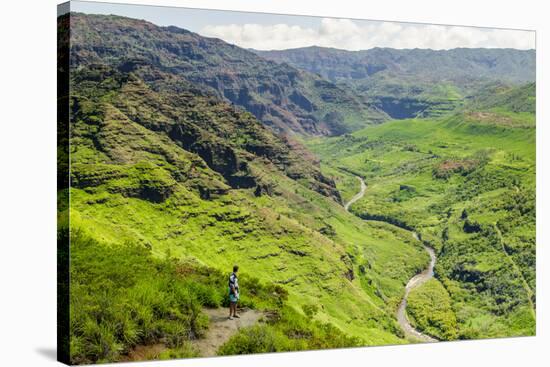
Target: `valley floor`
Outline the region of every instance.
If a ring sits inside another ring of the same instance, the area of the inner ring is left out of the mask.
[[[431,259],[427,268],[414,276],[407,282],[403,298],[399,304],[397,312],[397,319],[406,337],[416,340],[427,342],[435,342],[437,340],[420,332],[412,327],[406,314],[407,298],[410,291],[414,288],[419,286],[433,277],[433,270],[436,260],[436,256],[434,251],[432,248],[425,246],[426,251],[429,253]],[[360,183],[360,191],[347,202],[345,203],[344,208],[348,211],[352,204],[363,198],[368,187],[362,177],[356,176]],[[418,236],[415,232],[411,232],[412,237],[416,240],[419,240]]]
[[[369,221],[383,221],[407,230],[418,232],[419,239],[433,248],[439,259],[435,267],[435,278],[411,290],[407,306],[400,315],[401,322],[407,314],[413,328],[440,340],[523,335],[533,335],[535,322],[534,273],[535,234],[534,207],[534,146],[535,132],[529,115],[524,125],[502,125],[498,122],[475,121],[472,114],[457,114],[444,118],[393,121],[339,137],[311,139],[307,144],[321,159],[323,170],[334,177],[342,196],[353,204],[345,206],[354,214]],[[519,121],[525,115],[508,113],[509,117]],[[368,191],[362,182],[367,181]]]

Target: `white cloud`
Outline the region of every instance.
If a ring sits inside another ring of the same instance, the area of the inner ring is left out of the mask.
[[[469,27],[411,24],[390,22],[356,21],[345,19],[323,18],[317,28],[310,28],[297,25],[277,24],[268,25],[262,24],[246,24],[210,25],[203,27],[199,33],[205,36],[216,37],[245,48],[253,48],[263,50],[296,48],[316,45],[320,46],[351,50],[359,50],[377,47],[447,49],[459,47],[471,47],[535,49],[535,34],[531,31],[492,29]]]

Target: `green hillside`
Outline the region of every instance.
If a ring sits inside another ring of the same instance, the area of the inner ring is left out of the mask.
[[[365,196],[350,209],[362,218],[390,222],[402,227],[414,229],[437,250],[436,277],[450,294],[452,305],[457,321],[459,338],[491,337],[533,334],[535,325],[534,313],[535,295],[535,140],[534,117],[508,111],[512,118],[522,122],[518,127],[495,119],[475,120],[477,115],[469,112],[438,120],[408,120],[394,121],[336,138],[310,141],[310,147],[321,156],[326,172],[335,176],[344,198],[358,190],[351,184],[350,173],[363,177],[369,186]],[[440,335],[450,331],[441,330],[430,335]]]
[[[530,83],[520,86],[512,87],[499,83],[495,83],[471,98],[468,104],[469,109],[486,110],[496,110],[519,113],[529,113],[533,118],[536,111],[536,83]]]

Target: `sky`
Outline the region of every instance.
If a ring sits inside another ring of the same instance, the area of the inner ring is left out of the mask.
[[[535,49],[535,31],[530,31],[442,25],[318,17],[194,9],[186,8],[88,2],[82,1],[72,1],[71,11],[95,14],[113,14],[146,20],[161,26],[172,25],[192,31],[208,37],[215,37],[244,48],[252,48],[260,50],[275,50],[314,46],[330,47],[355,51],[377,47],[408,48],[450,49],[459,47],[476,48],[502,48]]]

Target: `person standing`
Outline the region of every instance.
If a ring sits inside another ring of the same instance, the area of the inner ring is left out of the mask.
[[[233,271],[229,278],[229,299],[230,303],[229,308],[230,306],[229,319],[231,320],[234,318],[240,318],[236,313],[237,305],[239,298],[239,290],[238,279],[237,275],[239,268],[237,265],[233,265]]]

